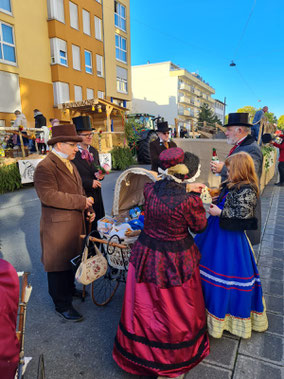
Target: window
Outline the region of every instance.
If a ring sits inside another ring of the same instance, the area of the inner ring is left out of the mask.
[[[82,87],[80,86],[74,85],[74,97],[75,101],[81,101],[82,99]]]
[[[102,20],[99,18],[95,16],[94,20],[95,22],[95,38],[99,40],[102,40]]]
[[[87,99],[93,99],[94,97],[94,90],[89,88],[87,88]]]
[[[92,69],[92,56],[90,51],[85,50],[85,71],[88,73],[92,74],[93,70]]]
[[[56,105],[67,102],[70,100],[69,93],[69,85],[68,83],[58,82],[53,82],[53,87],[54,101],[54,105]]]
[[[96,55],[96,60],[97,72],[97,76],[102,77],[104,76],[103,67],[103,57],[99,55]]]
[[[80,55],[80,47],[76,46],[77,45],[72,45],[72,56],[73,64],[73,68],[77,70],[81,70]]]
[[[83,9],[82,13],[83,17],[83,32],[88,35],[91,35],[90,26],[90,13],[87,11]]]
[[[98,91],[98,98],[104,99],[104,92],[102,91]]]
[[[127,74],[128,76],[127,70],[121,67],[117,66],[116,68],[116,72],[117,90],[118,92],[127,93],[128,93],[128,87]]]
[[[11,15],[11,4],[10,0],[0,0],[0,11],[4,11],[4,13],[10,13]]]
[[[48,14],[48,18],[51,19],[55,19],[63,23],[65,22],[64,11],[64,0],[48,0],[47,2]]]
[[[15,64],[16,62],[15,48],[14,37],[13,29],[10,25],[0,22],[0,62],[7,63],[11,63]]]
[[[114,3],[115,22],[115,26],[119,28],[124,31],[126,31],[126,8],[121,4],[115,0]]]
[[[70,20],[70,26],[73,28],[78,30],[79,29],[78,16],[78,6],[70,1],[69,0],[69,4]]]
[[[115,37],[116,55],[116,59],[126,63],[127,61],[126,43],[126,39],[116,34]]]
[[[66,66],[68,66],[67,53],[67,42],[58,38],[52,38],[50,39],[51,57],[51,64],[58,64]]]

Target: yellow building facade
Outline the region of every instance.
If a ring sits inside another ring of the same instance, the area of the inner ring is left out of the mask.
[[[116,103],[117,105],[127,107],[127,102],[131,101],[131,79],[130,34],[130,0],[103,0],[104,28],[105,63],[106,79],[106,97]]]
[[[1,87],[0,96],[0,125],[10,125],[11,120],[15,119],[13,112],[17,109],[21,110],[27,117],[29,128],[34,126],[33,109],[38,108],[44,115],[48,123],[49,118],[57,118],[61,120],[70,120],[69,113],[60,111],[57,105],[70,101],[77,101],[105,96],[106,92],[103,17],[102,0],[27,0],[23,1],[11,0],[3,0],[0,4],[0,83]]]

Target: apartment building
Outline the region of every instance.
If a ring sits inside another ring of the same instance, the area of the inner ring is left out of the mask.
[[[216,115],[219,119],[222,124],[224,124],[225,118],[225,108],[226,104],[225,101],[223,102],[217,99],[215,99],[214,110],[214,111]]]
[[[131,101],[131,69],[130,46],[130,13],[129,0],[103,0],[103,13],[105,21],[103,25],[104,31],[105,61],[106,85],[106,97],[116,103],[117,105],[127,107],[127,102]]]
[[[215,101],[211,96],[216,92],[207,82],[205,82],[199,74],[191,73],[185,69],[178,66],[169,61],[160,63],[132,66],[132,104],[131,109],[133,113],[147,113],[163,117],[168,121],[171,126],[177,125],[191,130],[192,125],[197,121],[198,114],[200,106],[204,103],[209,104],[213,109]]]
[[[102,0],[27,0],[23,1],[11,0],[0,0],[0,124],[10,125],[10,121],[14,118],[14,110],[19,109],[27,116],[29,126],[33,126],[33,109],[37,108],[48,118],[55,117],[61,120],[69,120],[69,113],[58,109],[59,104],[70,101],[77,101],[99,97],[118,102],[128,101],[130,97],[130,43],[129,0],[123,0],[119,2],[112,0],[104,0],[104,12]],[[102,21],[104,13],[106,22]],[[106,55],[109,61],[106,65]]]

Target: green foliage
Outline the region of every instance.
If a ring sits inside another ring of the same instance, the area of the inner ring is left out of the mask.
[[[22,187],[20,174],[19,171],[18,167],[16,163],[11,164],[3,166],[0,166],[0,194],[7,192],[13,191]]]
[[[142,124],[138,122],[133,119],[130,119],[126,121],[124,127],[125,131],[125,135],[129,145],[135,152],[136,150],[137,142],[139,141],[141,132],[144,130],[145,130],[145,126]]]
[[[211,124],[215,124],[216,122],[220,125],[220,121],[211,108],[207,103],[203,103],[200,108],[198,116],[198,123],[200,124],[206,121],[206,123]]]
[[[238,113],[249,113],[249,119],[251,123],[252,123],[254,116],[256,112],[257,111],[261,109],[262,109],[262,107],[257,109],[255,107],[249,106],[245,106],[237,110]],[[272,123],[277,123],[277,119],[273,112],[267,112],[266,111],[265,116],[271,124]]]
[[[262,154],[263,152],[264,166],[265,170],[268,171],[268,170],[271,166],[273,161],[273,153],[275,150],[276,149],[272,146],[262,146],[261,148]]]
[[[136,161],[133,156],[130,148],[128,147],[121,147],[117,146],[116,148],[115,146],[111,152],[112,160],[112,168],[115,169],[120,170],[124,170],[130,166],[136,163]]]
[[[284,130],[284,115],[281,115],[278,120],[278,124],[277,124],[279,129]]]

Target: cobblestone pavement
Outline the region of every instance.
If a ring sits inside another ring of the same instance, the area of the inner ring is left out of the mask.
[[[283,278],[284,244],[284,188],[274,186],[274,180],[265,189],[262,195],[262,240],[255,250],[258,261],[258,266],[266,302],[269,325],[268,331],[264,333],[253,332],[252,337],[247,340],[239,338],[227,333],[220,339],[210,338],[211,346],[210,355],[201,363],[186,375],[185,379],[274,379],[284,378],[284,353],[283,348],[284,344],[283,321]]]

